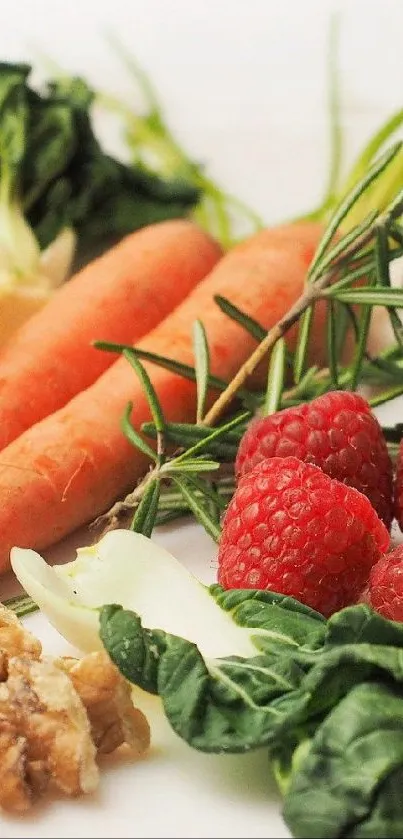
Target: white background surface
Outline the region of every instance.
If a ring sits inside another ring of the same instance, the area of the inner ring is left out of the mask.
[[[326,0],[114,0],[108,3],[102,0],[15,0],[1,5],[0,58],[38,61],[40,53],[49,56],[73,73],[82,73],[97,87],[121,94],[136,105],[129,78],[104,38],[107,32],[114,32],[144,65],[159,89],[170,121],[193,157],[205,161],[209,172],[240,197],[252,204],[271,224],[315,206],[320,198],[327,174],[326,55],[330,13],[337,8],[341,15],[340,63],[343,92],[343,120],[348,161],[381,119],[403,105],[403,5],[400,0],[330,2]],[[148,708],[153,726],[153,747],[150,757],[139,764],[106,761],[98,796],[77,802],[62,800],[44,803],[41,808],[23,819],[0,818],[0,839],[23,837],[227,837],[287,837],[280,815],[280,802],[271,779],[265,752],[247,756],[215,758],[194,753],[170,733],[155,705]],[[159,533],[157,537],[205,581],[212,581],[214,552],[208,538],[196,528],[187,526]],[[66,645],[39,615],[29,620],[48,652],[66,652]],[[12,580],[0,584],[0,600],[15,590]],[[390,406],[387,419],[398,420],[398,408]],[[115,147],[112,132],[107,139]]]

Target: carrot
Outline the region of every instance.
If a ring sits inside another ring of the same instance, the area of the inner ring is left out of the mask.
[[[0,357],[0,448],[4,448],[27,428],[64,405],[76,394],[90,385],[114,361],[113,357],[92,347],[93,339],[106,338],[114,341],[135,342],[162,320],[211,269],[221,255],[218,245],[190,221],[175,220],[149,226],[127,237],[114,248],[87,266],[52,296],[51,300],[18,331]]]
[[[91,386],[75,397],[66,406],[25,432],[0,454],[0,568],[6,569],[11,546],[42,548],[55,542],[78,526],[94,518],[128,490],[145,470],[145,458],[130,445],[120,429],[120,420],[129,400],[133,402],[132,421],[137,428],[150,417],[146,397],[128,362],[122,357]],[[212,372],[224,378],[230,378],[252,350],[255,342],[238,325],[223,314],[213,300],[215,294],[223,295],[269,328],[286,311],[302,290],[307,267],[321,232],[316,224],[298,227],[261,233],[247,243],[231,251],[174,311],[139,343],[139,347],[192,364],[191,325],[196,318],[202,318],[210,345]],[[195,389],[193,384],[164,369],[148,363],[148,368],[168,421],[192,421],[195,411]]]

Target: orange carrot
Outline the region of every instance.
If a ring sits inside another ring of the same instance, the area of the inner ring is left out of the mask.
[[[150,416],[146,398],[132,369],[125,359],[120,359],[90,387],[57,412],[31,428],[0,454],[0,568],[7,568],[10,547],[14,545],[36,548],[49,546],[81,524],[89,521],[107,508],[130,488],[145,469],[145,458],[130,445],[120,429],[120,421],[129,400],[133,402],[132,422],[138,429]],[[223,314],[213,300],[215,294],[226,296],[236,305],[269,327],[285,313],[302,290],[308,264],[321,232],[316,224],[261,233],[225,256],[212,271],[174,311],[139,343],[138,347],[193,364],[191,325],[197,317],[202,319],[208,335],[213,373],[227,379],[232,376],[254,347],[254,341],[238,325]],[[155,365],[146,364],[167,418],[172,421],[192,421],[195,411],[195,389],[193,383]]]
[[[135,342],[161,321],[211,269],[220,256],[220,248],[207,235],[189,221],[175,220],[149,226],[127,237],[113,249],[87,266],[54,294],[50,301],[19,330],[0,356],[0,448],[4,448],[27,428],[64,405],[76,394],[90,385],[114,361],[113,357],[92,347],[94,339],[104,338],[112,341]]]

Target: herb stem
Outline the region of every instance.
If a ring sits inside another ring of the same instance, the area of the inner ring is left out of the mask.
[[[267,334],[240,368],[225,390],[221,393],[204,418],[204,424],[208,426],[214,425],[237,393],[239,389],[243,387],[248,378],[280,338],[284,336],[306,310],[320,297],[322,291],[330,286],[338,275],[341,268],[355,255],[373,239],[374,233],[379,227],[387,223],[391,214],[391,210],[376,218],[325,270],[321,275],[319,263],[316,261],[315,278],[311,274],[312,281],[306,283],[304,291],[296,302],[292,305],[288,311]]]

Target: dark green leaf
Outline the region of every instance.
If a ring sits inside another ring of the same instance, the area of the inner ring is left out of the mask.
[[[109,605],[101,610],[101,639],[113,661],[128,680],[148,691],[160,694],[167,718],[176,733],[196,748],[210,752],[232,752],[245,751],[265,742],[277,715],[270,702],[277,697],[294,690],[300,682],[303,671],[286,656],[273,661],[263,656],[245,660],[238,657],[209,661],[208,666],[196,646],[188,641],[166,633],[144,629],[138,615]]]
[[[174,475],[172,479],[174,483],[182,494],[184,501],[194,515],[196,519],[204,528],[214,541],[218,542],[221,534],[221,530],[214,519],[211,515],[207,505],[200,498],[195,492],[191,484],[181,477]]]
[[[355,390],[359,384],[363,361],[366,349],[370,327],[372,308],[369,306],[362,306],[361,314],[359,320],[359,329],[358,340],[355,347],[351,371],[351,380],[350,385],[351,390]]]
[[[133,612],[124,610],[119,605],[107,605],[100,610],[100,638],[112,660],[126,678],[151,693],[158,693],[157,683],[159,662],[160,657],[165,647],[165,633],[153,632],[142,627],[140,618]]]
[[[135,371],[139,379],[147,398],[153,420],[156,428],[157,434],[163,434],[165,426],[165,422],[161,406],[157,394],[149,376],[144,367],[138,359],[134,351],[130,349],[124,349],[123,354]]]
[[[129,403],[122,419],[122,429],[129,441],[144,454],[157,463],[158,458],[156,453],[133,427],[130,421],[131,412],[133,407],[132,403]]]
[[[209,451],[209,447],[212,441],[216,441],[221,437],[225,437],[226,434],[239,426],[243,425],[251,416],[245,412],[238,415],[222,425],[210,431],[209,435],[200,440],[176,458],[177,464],[189,458],[193,458],[197,453]]]
[[[339,356],[337,350],[337,330],[335,306],[332,300],[330,300],[327,309],[327,340],[328,360],[330,373],[332,384],[335,389],[339,389],[338,372],[338,360]]]
[[[192,446],[201,440],[208,438],[211,434],[211,429],[205,426],[181,423],[167,423],[165,429],[165,440],[175,443],[179,446],[186,448]],[[207,450],[208,454],[218,457],[221,460],[234,461],[241,437],[244,431],[244,427],[240,425],[239,430],[235,429],[216,439],[210,440]],[[153,439],[156,439],[156,429],[154,423],[144,423],[142,426],[142,431]]]
[[[215,295],[214,300],[222,311],[243,328],[259,343],[263,340],[267,333],[267,331],[255,320],[243,312],[226,298],[220,295]]]
[[[220,586],[216,584],[209,587],[210,591],[219,606],[230,614],[235,623],[240,626],[258,630],[258,634],[254,638],[254,642],[259,650],[263,652],[272,653],[274,645],[281,647],[302,647],[313,650],[320,646],[324,641],[326,625],[325,619],[320,614],[291,597],[268,591],[235,589],[225,590]]]
[[[168,510],[159,510],[157,515],[156,522],[156,526],[164,526],[170,523],[186,516],[188,517],[191,516],[191,512],[189,508],[185,506],[179,507]]]
[[[294,836],[321,839],[325,837],[399,837],[403,822],[403,807],[384,800],[388,779],[403,768],[403,698],[402,691],[386,685],[368,682],[356,686],[334,709],[317,730],[298,770],[293,774],[284,805],[284,818]],[[375,820],[372,810],[374,803],[378,816]]]
[[[132,531],[140,533],[146,536],[150,536],[152,532],[155,523],[160,492],[160,483],[158,479],[154,479],[149,481],[139,503],[132,520],[130,527]]]
[[[203,479],[194,474],[186,476],[187,482],[191,484],[195,491],[197,496],[199,496],[202,502],[208,509],[217,525],[220,525],[221,516],[227,505],[229,498],[234,493],[234,486],[228,488],[226,493],[222,492],[222,488],[219,483]]]

